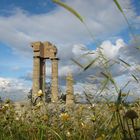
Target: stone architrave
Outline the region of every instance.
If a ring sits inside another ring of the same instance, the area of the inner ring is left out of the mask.
[[[70,105],[74,104],[74,91],[73,84],[74,82],[73,77],[71,73],[68,73],[67,77],[66,78],[66,89],[67,87],[66,92],[66,105]]]

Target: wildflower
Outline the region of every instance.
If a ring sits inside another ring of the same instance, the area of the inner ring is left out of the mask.
[[[95,139],[98,140],[104,140],[105,139],[105,135],[103,134],[99,137]]]
[[[19,121],[19,117],[16,117],[15,120],[18,121]]]
[[[83,122],[81,122],[81,127],[84,129],[88,128],[87,127],[87,125]]]
[[[9,107],[9,104],[7,103],[3,106],[7,108]]]
[[[95,108],[95,104],[92,104],[91,107],[94,108]]]
[[[89,109],[94,110],[95,108],[95,104],[92,104],[89,108]]]
[[[68,121],[70,117],[68,113],[61,113],[60,117],[62,120],[63,121]]]
[[[81,126],[84,127],[86,125],[82,122],[81,121]]]
[[[66,134],[67,137],[71,137],[71,134],[68,130]]]
[[[1,109],[2,112],[4,112],[10,108],[8,107],[10,107],[8,103],[7,103],[3,105]]]
[[[38,102],[36,105],[36,107],[40,107],[44,105],[43,104],[42,102]]]
[[[105,134],[100,135],[103,137],[101,138],[105,138]]]
[[[95,115],[92,115],[91,117],[91,121],[94,122],[96,121],[96,119]]]
[[[43,115],[42,118],[43,121],[48,121],[48,115]]]
[[[37,97],[42,97],[43,95],[43,94],[42,90],[39,90],[37,94]]]
[[[7,104],[11,102],[11,100],[10,99],[6,99],[5,103]]]

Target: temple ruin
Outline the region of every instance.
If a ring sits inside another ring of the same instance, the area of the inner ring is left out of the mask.
[[[33,49],[33,79],[32,94],[32,98],[33,102],[35,100],[35,96],[39,90],[42,90],[43,93],[45,93],[46,75],[46,63],[45,65],[46,59],[50,59],[52,64],[52,72],[51,79],[52,77],[51,96],[51,101],[53,102],[57,102],[58,100],[58,60],[59,60],[56,55],[57,55],[57,49],[54,45],[49,42],[35,42],[31,45]]]
[[[40,95],[44,94],[44,98],[43,98],[47,103],[46,99],[47,95],[46,94],[46,63],[46,59],[50,59],[52,64],[51,84],[51,88],[50,86],[51,92],[51,102],[57,102],[59,98],[58,95],[58,62],[59,58],[55,55],[57,55],[57,49],[54,45],[49,42],[35,42],[31,45],[33,49],[33,82],[31,96],[31,100],[33,104],[36,104],[37,98],[38,96],[35,95]],[[69,72],[67,76],[66,77],[66,104],[69,105],[73,104],[74,102],[74,95],[73,82],[73,78],[72,73]]]

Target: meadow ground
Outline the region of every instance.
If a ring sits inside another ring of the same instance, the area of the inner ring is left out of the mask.
[[[140,102],[138,101],[130,104],[126,104],[122,103],[118,104],[111,102],[110,103],[106,102],[102,102],[94,104],[74,104],[68,107],[63,103],[55,103],[45,104],[41,102],[34,106],[32,106],[28,103],[13,103],[9,101],[4,101],[6,102],[1,103],[0,110],[0,140],[95,140],[140,140],[140,118],[139,120],[140,112]]]

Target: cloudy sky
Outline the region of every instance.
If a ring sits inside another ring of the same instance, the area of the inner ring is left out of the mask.
[[[129,27],[121,12],[118,9],[112,0],[63,0],[66,4],[74,8],[83,18],[89,30],[72,14],[61,7],[55,4],[50,0],[30,0],[27,2],[24,0],[1,0],[0,3],[0,97],[12,97],[18,99],[24,98],[27,92],[31,87],[32,83],[31,79],[32,77],[32,53],[31,42],[38,41],[49,41],[56,45],[58,49],[58,57],[60,58],[59,65],[59,70],[60,86],[65,84],[64,80],[67,73],[70,70],[73,74],[75,79],[75,85],[77,85],[77,90],[81,83],[85,82],[87,77],[92,75],[98,78],[99,74],[102,70],[101,65],[98,64],[84,72],[75,64],[71,60],[71,58],[75,58],[84,65],[89,64],[91,60],[96,58],[98,49],[101,46],[103,54],[109,59],[114,60],[122,59],[132,65],[128,70],[121,66],[116,64],[110,69],[117,82],[123,84],[132,78],[129,73],[136,74],[139,78],[138,72],[140,69],[140,50],[135,47],[140,47],[140,0],[118,0],[128,20],[131,27]],[[47,75],[49,80],[51,72],[51,63],[47,61]],[[80,56],[88,52],[93,52],[85,58]],[[139,83],[134,83],[137,81],[134,81],[130,87],[133,91],[132,85],[139,86]],[[98,83],[98,79],[94,84]],[[90,30],[90,33],[87,31]]]

